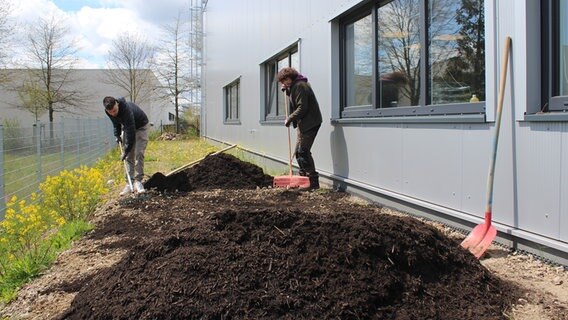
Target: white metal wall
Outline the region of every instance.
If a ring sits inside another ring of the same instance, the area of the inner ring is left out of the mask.
[[[338,105],[338,83],[337,50],[334,38],[337,28],[330,20],[356,5],[360,1],[336,0],[300,0],[280,1],[248,0],[232,1],[210,0],[206,9],[205,125],[207,137],[236,145],[286,161],[287,155],[286,127],[258,123],[262,117],[261,86],[261,63],[300,39],[300,71],[309,78],[320,103],[324,121],[312,151],[319,171],[325,175],[346,179],[394,197],[476,223],[480,222],[484,212],[487,173],[491,152],[497,94],[502,58],[503,39],[508,35],[513,41],[496,167],[493,210],[498,229],[503,232],[520,236],[568,253],[568,197],[562,196],[568,193],[568,124],[560,122],[524,122],[524,112],[540,109],[540,22],[538,1],[486,0],[486,16],[487,122],[479,124],[447,123],[331,124],[333,107]],[[239,77],[241,86],[240,125],[223,125],[223,87]]]

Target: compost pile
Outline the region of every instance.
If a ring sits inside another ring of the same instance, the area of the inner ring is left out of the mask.
[[[150,191],[144,196],[119,203],[119,212],[102,221],[88,237],[95,239],[111,238],[119,235],[120,240],[108,245],[108,249],[120,248],[129,250],[118,263],[88,278],[65,284],[60,290],[78,291],[70,307],[61,319],[501,319],[506,319],[504,313],[517,297],[515,288],[497,279],[455,241],[446,237],[436,229],[413,218],[381,213],[382,208],[353,202],[346,194],[329,190],[307,192],[269,188],[255,189],[235,189],[232,179],[244,180],[250,170],[250,163],[239,163],[234,157],[220,156],[200,164],[199,171],[188,170],[183,174],[197,191],[172,193]],[[227,177],[227,188],[198,190],[196,180],[221,181],[218,176]],[[204,174],[212,174],[208,164],[215,166],[215,178],[204,178]],[[240,167],[244,173],[236,174]]]
[[[149,180],[144,183],[145,189],[155,189],[160,192],[174,192],[178,191],[183,192],[199,190],[206,190],[218,188],[229,189],[254,189],[258,187],[267,187],[272,185],[273,177],[265,174],[261,168],[248,162],[244,162],[229,154],[220,153],[216,155],[210,155],[197,164],[177,173],[167,176],[159,172],[153,175]]]

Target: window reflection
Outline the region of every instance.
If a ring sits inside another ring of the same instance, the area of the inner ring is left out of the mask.
[[[277,114],[280,115],[284,115],[285,113],[285,102],[282,95],[282,97],[283,98],[277,98],[278,103],[278,107]],[[278,71],[284,68],[289,66],[289,57],[287,56],[284,58],[279,60],[278,63]],[[281,95],[283,93],[278,89],[276,94]],[[278,88],[281,85],[277,83]]]
[[[234,85],[233,85],[230,90],[231,91],[230,96],[231,96],[230,101],[231,101],[230,106],[230,115],[229,119],[234,120],[235,120],[239,118],[238,113],[238,97],[239,85],[238,83]]]
[[[276,108],[278,88],[277,79],[277,72],[275,63],[268,63],[266,71],[267,69],[268,88],[267,93],[268,91],[267,100],[267,115],[276,115]]]
[[[428,38],[429,46],[429,83],[429,91],[431,104],[460,103],[474,101],[476,97],[481,101],[485,100],[484,25],[483,0],[434,0],[428,2],[429,18]]]
[[[403,107],[419,107],[428,105],[455,104],[485,101],[485,57],[484,0],[393,0],[389,1],[373,2],[368,8],[342,23],[343,31],[343,70],[342,97],[346,107],[359,106],[356,108],[343,110],[347,116],[376,116],[402,114],[409,114],[409,108],[375,112],[375,109]],[[456,106],[456,113],[483,113],[483,104]],[[568,28],[563,27],[563,35],[567,38]],[[568,0],[562,0],[566,7]],[[439,112],[436,108],[430,112]],[[564,80],[564,88],[568,87]]]
[[[272,59],[264,64],[266,77],[265,82],[266,101],[265,112],[266,119],[272,119],[283,116],[285,112],[284,108],[285,104],[280,86],[277,79],[277,72],[283,68],[290,66],[296,68],[299,72],[299,64],[300,60],[298,48],[295,47],[279,54],[277,58]]]
[[[372,104],[372,78],[373,74],[372,69],[372,22],[371,15],[368,15],[353,23],[346,25],[345,38],[345,63],[346,101],[348,106],[367,105]]]
[[[383,108],[390,107],[418,105],[420,96],[419,86],[420,82],[420,57],[421,53],[420,38],[420,0],[395,0],[377,9],[378,29],[378,68],[380,96],[379,107]]]

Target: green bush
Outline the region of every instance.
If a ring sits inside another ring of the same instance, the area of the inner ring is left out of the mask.
[[[21,137],[25,136],[23,127],[22,128],[18,119],[4,119],[2,123],[3,127],[3,131],[4,149],[5,151],[22,149],[25,145],[25,140]]]
[[[70,171],[63,171],[57,176],[47,178],[40,186],[41,196],[33,194],[29,202],[23,200],[19,200],[14,196],[6,205],[5,219],[0,222],[0,300],[7,302],[14,298],[18,288],[36,276],[53,262],[58,252],[70,246],[72,242],[91,229],[88,219],[108,191],[103,173],[116,174],[117,170],[109,170],[109,168],[118,168],[116,161],[112,162],[107,159],[99,162],[94,168],[81,167]],[[111,153],[109,157],[116,156]]]

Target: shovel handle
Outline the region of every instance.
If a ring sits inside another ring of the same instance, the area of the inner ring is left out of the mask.
[[[127,165],[126,160],[123,160],[125,170],[128,182],[131,190],[134,191],[133,185],[132,182]],[[124,152],[122,145],[122,144],[119,140],[119,147],[122,153],[123,152]]]
[[[495,131],[493,139],[493,145],[492,156],[489,168],[487,190],[486,219],[487,221],[487,213],[489,213],[489,224],[491,220],[491,216],[493,196],[493,186],[495,166],[500,128],[503,104],[505,89],[509,54],[511,42],[511,38],[507,35],[505,42],[502,67],[501,72],[499,92],[495,123]]]
[[[292,160],[291,141],[291,135],[290,128],[288,125],[287,129],[288,133],[288,147],[289,155],[288,159],[289,171],[289,175],[291,178],[292,174]],[[283,93],[285,104],[285,111],[286,121],[288,118],[288,110],[289,106],[288,101],[289,103],[288,98],[286,94],[286,92],[284,89]]]

